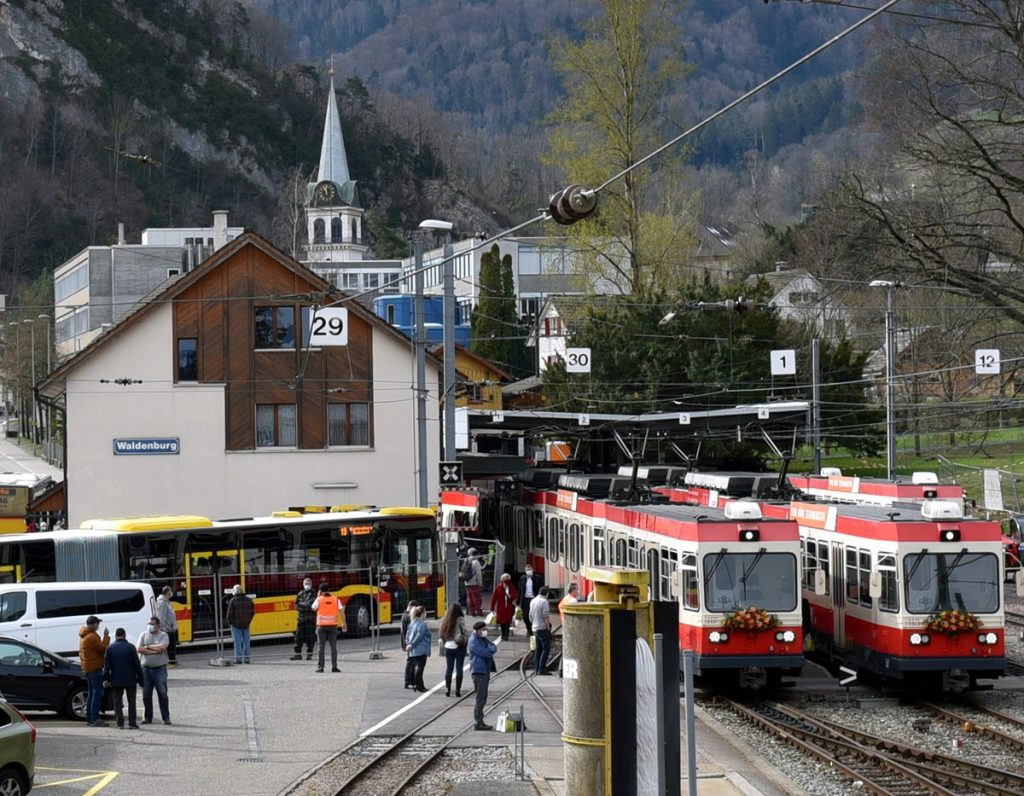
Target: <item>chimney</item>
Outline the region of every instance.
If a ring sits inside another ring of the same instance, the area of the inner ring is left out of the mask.
[[[118,230],[117,243],[119,245],[125,245],[124,222],[119,222],[117,226]]]
[[[784,260],[780,260],[775,262],[775,270],[777,273],[785,271],[788,264],[788,262]]]
[[[227,244],[228,210],[213,210],[213,247],[215,251]]]

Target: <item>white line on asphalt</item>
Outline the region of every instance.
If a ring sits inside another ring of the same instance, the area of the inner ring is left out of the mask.
[[[360,737],[364,737],[370,735],[391,722],[425,700],[445,685],[443,680],[435,686],[419,697],[395,712],[372,727],[360,733]],[[495,645],[501,644],[501,638],[494,640]],[[463,672],[469,668],[468,662],[463,668]]]

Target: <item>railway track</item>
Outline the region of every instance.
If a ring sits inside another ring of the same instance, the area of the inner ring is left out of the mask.
[[[741,716],[829,765],[836,772],[861,785],[868,793],[901,795],[980,793],[1007,796],[1024,792],[1024,776],[976,764],[874,736],[844,725],[815,718],[795,708],[767,703],[746,705],[726,699],[725,703]]]
[[[958,712],[948,707],[925,701],[917,701],[916,705],[929,711],[944,720],[963,727],[972,734],[980,735],[998,742],[1019,754],[1024,751],[1024,739],[992,726],[980,724],[976,719]],[[1024,729],[1024,722],[999,711],[972,703],[961,702],[959,707],[983,714],[1020,729]],[[1024,792],[1024,777],[1021,778],[1022,788],[1017,792]]]
[[[396,796],[404,791],[411,792],[418,777],[430,768],[454,742],[473,727],[472,720],[454,731],[431,735],[422,734],[424,730],[440,720],[465,702],[474,700],[471,690],[462,697],[445,701],[445,706],[404,734],[387,736],[376,735],[360,738],[342,749],[311,772],[290,793],[332,793],[336,796],[389,795]],[[543,692],[532,683],[532,678],[527,676],[526,665],[534,653],[528,652],[502,667],[493,677],[487,713],[497,710],[500,704],[525,685],[529,686],[543,706],[561,726],[561,719],[548,705]],[[496,689],[506,674],[519,673],[519,679],[499,694]],[[550,663],[557,663],[561,651],[553,649]]]

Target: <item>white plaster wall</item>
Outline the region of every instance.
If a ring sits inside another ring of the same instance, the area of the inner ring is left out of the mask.
[[[375,448],[358,450],[266,451],[225,452],[225,393],[222,385],[172,383],[174,362],[171,307],[154,307],[130,330],[107,344],[69,374],[67,385],[68,441],[67,494],[70,528],[89,518],[160,514],[196,514],[218,518],[260,515],[298,505],[365,503],[380,505],[416,505],[412,363],[408,348],[385,332],[374,329],[374,412]],[[179,437],[179,455],[113,455],[114,438]],[[438,440],[437,373],[431,366],[428,429],[428,489],[431,496],[437,495]],[[100,379],[139,378],[143,383],[126,386],[100,383]],[[314,483],[356,482],[356,488],[317,489]]]

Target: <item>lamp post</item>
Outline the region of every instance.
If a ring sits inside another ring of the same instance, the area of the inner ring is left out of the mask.
[[[31,428],[30,439],[38,443],[37,434],[38,425],[37,420],[37,403],[35,399],[36,372],[35,365],[34,327],[35,323],[35,318],[22,320],[22,323],[30,326],[30,373],[31,379],[30,383],[31,397]]]
[[[41,313],[36,317],[44,323],[46,334],[46,369],[45,374],[48,375],[51,368],[51,340],[50,325],[51,317],[49,314]],[[45,409],[41,406],[39,410],[39,414],[43,429],[47,450],[47,456],[51,438],[52,415],[48,404]]]
[[[50,324],[51,316],[44,313],[38,315],[38,319],[45,321],[46,335],[46,373],[48,374],[51,368],[51,343]]]
[[[887,459],[887,478],[891,480],[895,477],[896,463],[894,406],[895,402],[894,366],[895,356],[895,319],[893,302],[895,289],[900,285],[896,282],[889,280],[874,280],[869,283],[870,288],[885,288],[887,292],[887,309],[885,319],[885,355],[886,377],[886,437]]]

